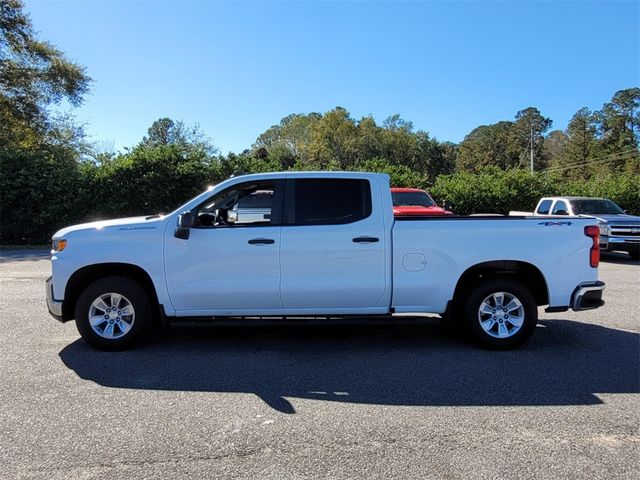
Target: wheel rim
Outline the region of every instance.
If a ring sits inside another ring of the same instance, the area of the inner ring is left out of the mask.
[[[525,316],[524,308],[520,300],[513,294],[506,292],[495,292],[485,298],[481,303],[478,310],[478,319],[483,330],[489,335],[496,338],[509,338],[516,334],[521,328],[524,322]]]
[[[91,304],[88,315],[88,320],[91,327],[96,334],[103,338],[111,340],[121,338],[127,334],[131,329],[134,323],[135,317],[135,311],[130,300],[122,294],[112,292],[99,295]]]

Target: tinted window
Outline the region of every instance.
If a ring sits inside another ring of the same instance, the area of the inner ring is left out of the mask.
[[[543,200],[540,204],[538,208],[537,213],[542,214],[549,214],[549,212],[552,202],[552,200]]]
[[[365,180],[337,179],[326,179],[300,179],[294,181],[294,193],[293,224],[300,225],[342,224],[358,221],[367,217],[371,214],[371,196],[369,182]]]
[[[424,192],[392,192],[392,198],[394,206],[419,206],[428,207],[436,205],[429,196]]]
[[[579,215],[582,214],[623,214],[624,212],[619,206],[612,201],[607,199],[591,199],[587,200],[576,200],[570,201],[573,207],[574,213]]]
[[[552,214],[556,215],[557,214],[564,214],[564,215],[568,214],[568,208],[565,202],[563,201],[557,201],[554,206],[552,213]]]

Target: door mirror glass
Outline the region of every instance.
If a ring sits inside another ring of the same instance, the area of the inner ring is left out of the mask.
[[[195,218],[194,214],[190,211],[186,211],[179,215],[178,220],[178,227],[183,228],[189,228],[193,227]]]
[[[177,226],[174,232],[174,237],[185,240],[189,239],[190,235],[190,228],[194,226],[195,216],[191,211],[187,211],[180,214],[177,220]]]

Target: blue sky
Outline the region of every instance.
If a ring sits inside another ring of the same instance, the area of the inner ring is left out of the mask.
[[[554,120],[554,128],[563,128],[581,106],[598,109],[619,89],[640,85],[640,2],[517,1],[479,2],[260,2],[42,1],[26,0],[26,7],[41,37],[53,43],[86,68],[94,82],[83,106],[74,112],[94,141],[113,141],[117,149],[136,144],[154,119],[166,116],[189,123],[199,123],[223,153],[248,149],[260,133],[290,113],[324,112],[338,105],[347,108],[355,118],[371,114],[379,123],[394,112],[441,140],[460,141],[476,126],[512,118],[521,109],[532,105]]]

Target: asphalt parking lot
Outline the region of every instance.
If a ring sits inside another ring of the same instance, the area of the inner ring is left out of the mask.
[[[48,258],[38,252],[0,252],[0,478],[278,478],[636,478],[640,465],[640,267],[623,254],[605,255],[601,270],[607,304],[596,312],[541,314],[540,326],[531,341],[516,352],[481,351],[448,335],[435,318],[408,325],[216,327],[174,328],[133,352],[106,353],[93,350],[81,341],[73,323],[59,324],[46,313],[43,282],[50,272]]]

